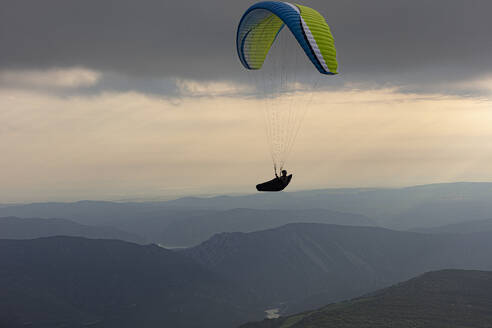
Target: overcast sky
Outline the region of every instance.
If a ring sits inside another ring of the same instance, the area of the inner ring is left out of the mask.
[[[145,199],[192,194],[253,192],[254,185],[272,174],[264,132],[259,99],[246,97],[245,73],[235,53],[235,33],[240,16],[254,2],[240,1],[87,0],[83,1],[51,0],[0,0],[0,203],[53,200],[102,199]],[[396,186],[449,181],[492,181],[492,137],[492,39],[491,0],[342,0],[302,2],[325,15],[335,37],[341,75],[320,85],[288,165],[295,175],[291,190],[348,186]]]

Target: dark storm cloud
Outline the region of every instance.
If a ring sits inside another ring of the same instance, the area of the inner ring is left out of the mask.
[[[139,78],[165,78],[169,77],[203,79],[234,79],[242,70],[236,57],[234,41],[236,26],[243,11],[254,2],[237,0],[185,1],[148,0],[137,1],[121,0],[90,0],[80,1],[58,0],[0,0],[0,69],[17,69],[79,66]],[[492,0],[339,0],[327,1],[319,0],[304,2],[320,11],[327,19],[333,30],[339,55],[340,68],[344,81],[369,81],[412,86],[470,79],[492,71],[492,19]]]

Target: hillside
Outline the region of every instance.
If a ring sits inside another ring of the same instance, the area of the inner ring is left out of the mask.
[[[262,322],[245,324],[240,328],[329,328],[333,327],[342,328],[440,328],[490,328],[492,320],[492,272],[452,270],[444,270],[424,274],[418,277],[360,298],[344,302],[332,304],[320,309],[274,320],[267,320]]]
[[[450,268],[492,270],[492,258],[489,253],[492,248],[492,233],[469,235],[436,235],[394,231],[375,227],[355,227],[319,224],[290,224],[279,228],[249,233],[227,233],[219,234],[198,246],[181,251],[212,271],[222,275],[251,290],[274,307],[281,302],[288,305],[287,312],[297,311],[316,306],[357,296],[407,279],[427,271]]]
[[[93,327],[204,327],[230,327],[248,321],[261,319],[264,310],[279,308],[281,314],[295,313],[345,299],[353,298],[431,270],[450,268],[492,270],[492,233],[438,235],[395,231],[374,227],[361,227],[306,223],[300,223],[249,233],[222,233],[193,248],[173,252],[153,245],[144,246],[116,240],[90,239],[71,237],[54,237],[26,240],[0,240],[0,326],[12,327],[23,326],[31,322],[31,327],[80,327],[86,325]]]
[[[140,327],[230,327],[244,322],[245,318],[253,318],[255,313],[261,313],[254,305],[249,294],[240,292],[239,288],[180,254],[152,245],[144,246],[113,240],[95,240],[71,237],[52,237],[32,240],[0,240],[0,327],[111,327],[129,328]]]

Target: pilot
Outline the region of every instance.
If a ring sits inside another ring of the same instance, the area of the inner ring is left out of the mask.
[[[276,177],[281,181],[284,186],[286,186],[288,183],[287,171],[286,170],[282,170],[281,173],[283,174],[279,177],[275,172]]]

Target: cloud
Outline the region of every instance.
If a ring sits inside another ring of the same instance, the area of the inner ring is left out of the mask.
[[[81,68],[70,68],[66,69],[56,68],[44,70],[8,70],[0,71],[0,85],[16,88],[41,89],[66,89],[95,86],[101,78],[101,73],[92,70]]]
[[[1,0],[0,5],[0,41],[2,45],[0,69],[36,69],[81,66],[96,71],[126,76],[131,79],[149,78],[220,81],[241,80],[243,71],[237,58],[234,41],[236,28],[242,13],[251,5],[251,1],[212,0],[205,2],[143,0],[139,1],[123,0],[117,2],[106,0],[68,1],[60,0],[32,1]],[[319,10],[327,19],[335,36],[340,65],[340,80],[350,84],[362,82],[380,85],[396,85],[411,91],[449,92],[442,82],[469,80],[490,71],[492,66],[492,37],[490,39],[492,2],[485,0],[413,0],[373,0],[335,1],[311,0],[304,3]],[[431,89],[435,85],[444,85],[440,90]]]
[[[492,76],[487,76],[483,77],[462,83],[459,84],[460,87],[465,88],[469,90],[471,89],[474,90],[480,90],[489,95],[491,95],[492,93]]]
[[[233,81],[224,82],[208,81],[184,80],[177,80],[176,84],[180,95],[186,97],[206,97],[229,96],[238,96],[248,94],[254,90],[251,87],[239,84]]]

